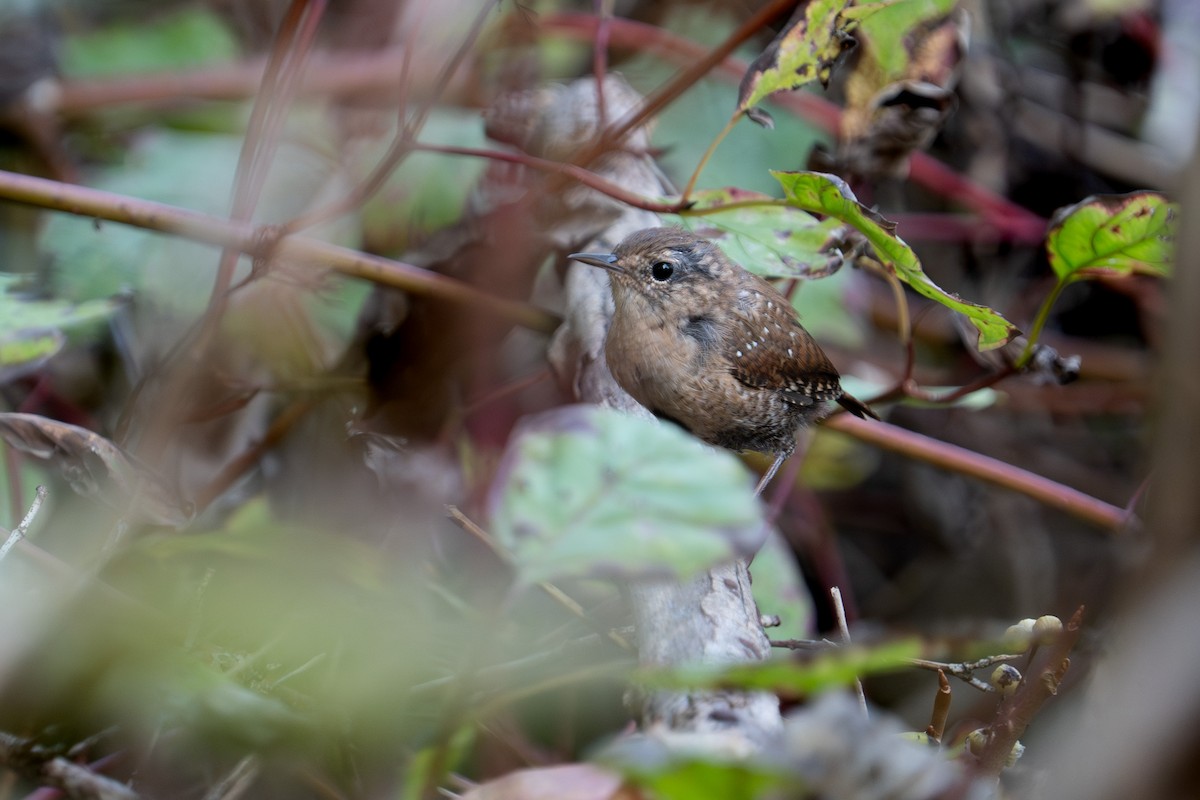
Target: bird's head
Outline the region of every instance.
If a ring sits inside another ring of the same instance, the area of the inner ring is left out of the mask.
[[[661,227],[644,229],[631,234],[619,243],[611,253],[573,253],[568,258],[608,270],[612,274],[614,298],[619,308],[636,297],[644,298],[651,306],[660,308],[673,304],[704,304],[706,297],[719,295],[719,288],[723,281],[729,280],[731,267],[717,246],[708,240],[678,228]]]

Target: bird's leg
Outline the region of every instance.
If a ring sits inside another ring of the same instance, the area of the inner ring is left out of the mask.
[[[791,453],[780,452],[776,457],[774,461],[765,473],[758,483],[754,493],[756,497],[760,495],[766,486],[775,475],[780,467]]]

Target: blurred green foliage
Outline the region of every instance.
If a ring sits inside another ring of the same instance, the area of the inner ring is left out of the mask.
[[[139,14],[126,20],[117,20],[99,27],[73,30],[64,40],[61,58],[62,72],[67,76],[94,78],[173,70],[177,71],[229,62],[239,55],[239,46],[225,22],[211,10],[192,5],[168,10],[164,13],[147,15]]]
[[[599,576],[629,578],[641,575],[687,576],[743,553],[753,552],[761,542],[764,522],[748,474],[733,454],[707,447],[675,426],[594,406],[571,406],[533,418],[513,438],[498,477],[492,523],[496,537],[511,554],[519,576],[526,583],[570,577]]]

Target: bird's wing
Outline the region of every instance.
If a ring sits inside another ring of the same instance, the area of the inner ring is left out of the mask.
[[[745,385],[756,388],[777,390],[787,401],[803,406],[811,406],[821,402],[837,399],[842,393],[838,373],[818,344],[798,322],[790,305],[775,293],[752,292],[737,312],[728,343],[729,350],[727,354],[734,376]]]

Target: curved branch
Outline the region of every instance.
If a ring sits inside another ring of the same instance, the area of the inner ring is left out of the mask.
[[[203,243],[233,248],[252,256],[272,255],[289,261],[332,270],[341,274],[455,302],[485,308],[527,328],[542,332],[552,332],[560,322],[554,315],[527,304],[504,300],[484,293],[465,283],[417,267],[304,236],[272,237],[273,227],[235,222],[189,210],[103,191],[0,170],[0,197],[33,206],[120,223],[171,234]]]
[[[1134,518],[1124,509],[1105,502],[1060,483],[996,459],[883,422],[862,420],[847,414],[840,414],[825,422],[829,427],[885,449],[961,474],[977,478],[990,484],[1015,491],[1114,533],[1124,532]]]
[[[522,165],[541,171],[565,176],[634,208],[660,213],[679,213],[690,207],[691,203],[679,201],[655,202],[631,192],[595,173],[574,164],[554,161],[523,153],[455,146],[446,146],[414,142],[410,146],[413,151],[476,157]],[[728,210],[729,205],[713,207],[708,213],[712,210]]]

